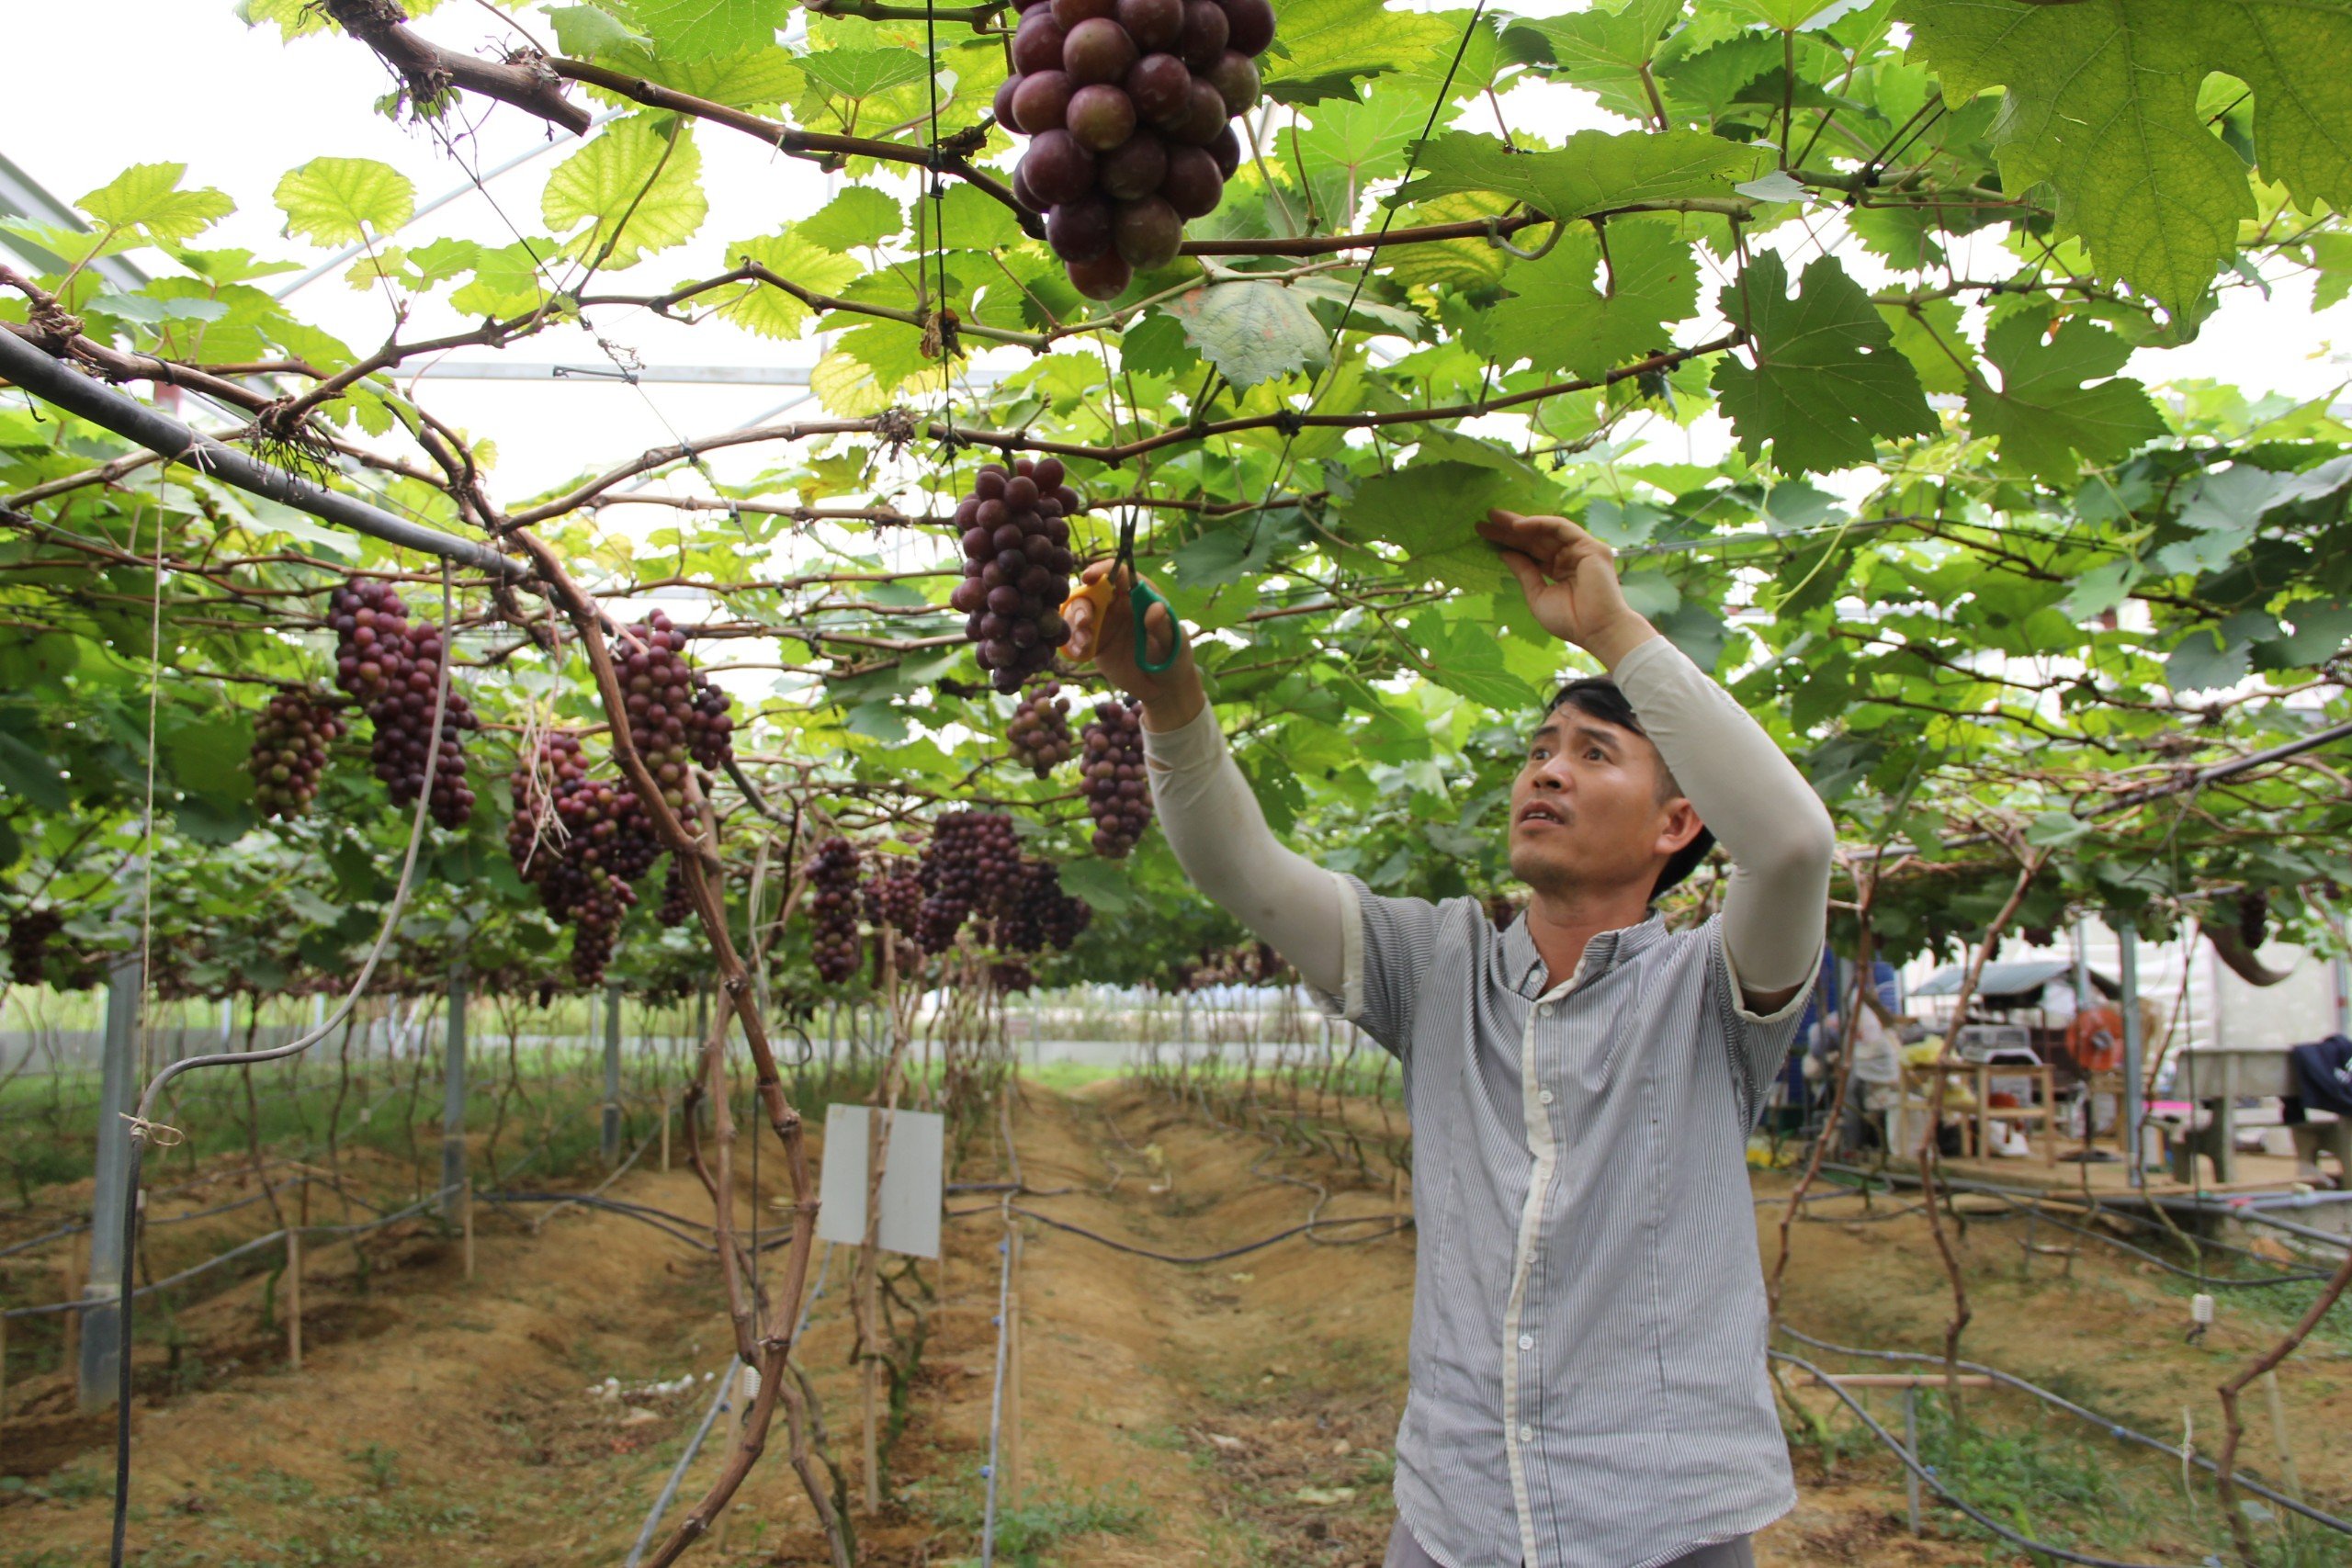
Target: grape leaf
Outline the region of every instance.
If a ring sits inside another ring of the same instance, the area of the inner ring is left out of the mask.
[[[1637,120],[1649,120],[1655,113],[1643,71],[1654,62],[1659,39],[1680,17],[1683,0],[1635,0],[1615,13],[1597,7],[1557,17],[1512,21],[1503,31],[1504,48],[1521,61],[1552,65],[1554,77],[1591,92],[1612,112]]]
[[[371,233],[380,237],[405,223],[413,211],[414,191],[412,181],[389,165],[374,160],[320,157],[286,174],[276,187],[275,201],[287,215],[286,232],[308,237],[321,245],[344,245],[358,242]]]
[[[1302,299],[1279,284],[1227,280],[1192,289],[1162,307],[1183,326],[1186,337],[1236,388],[1246,388],[1327,361],[1330,338]]]
[[[1578,377],[1597,378],[1612,367],[1666,347],[1672,335],[1667,325],[1691,314],[1697,299],[1697,268],[1689,246],[1669,220],[1620,220],[1607,225],[1610,273],[1602,277],[1600,237],[1587,225],[1574,227],[1541,261],[1514,263],[1502,280],[1512,295],[1479,314],[1473,325],[1473,340],[1504,364],[1525,355],[1538,370],[1567,369]]]
[[[783,25],[790,10],[788,0],[634,0],[630,12],[663,54],[684,59],[726,54],[754,46],[773,46],[776,29]]]
[[[185,191],[176,188],[187,166],[176,162],[132,165],[104,186],[81,197],[75,205],[101,224],[114,229],[137,229],[157,244],[181,243],[234,211],[234,202],[222,192],[210,188]]]
[[[1691,197],[1731,197],[1736,185],[1761,174],[1769,155],[1763,149],[1739,146],[1705,133],[1681,130],[1654,133],[1587,130],[1575,133],[1557,150],[1514,152],[1497,138],[1454,130],[1422,143],[1417,176],[1393,200],[1418,201],[1461,191],[1492,191],[1526,203],[1537,210],[1563,220],[1596,214],[1635,203]]]
[[[1821,471],[1872,460],[1873,438],[1932,434],[1938,427],[1910,365],[1894,346],[1891,333],[1866,294],[1831,256],[1819,256],[1805,268],[1797,299],[1788,297],[1785,264],[1776,252],[1758,252],[1721,299],[1725,317],[1747,330],[1752,367],[1726,355],[1714,369],[1713,386],[1748,457],[1758,460],[1766,441],[1772,444],[1775,464],[1784,471]]]
[[[1508,667],[1498,628],[1456,611],[1457,601],[1419,615],[1406,628],[1407,634],[1426,654],[1425,671],[1435,682],[1499,713],[1512,715],[1535,705],[1537,689]]]
[[[887,194],[871,186],[849,186],[811,216],[794,225],[794,231],[811,243],[838,253],[875,245],[897,233],[907,225],[904,212],[899,203]]]
[[[2239,221],[2258,216],[2243,162],[2199,114],[2199,91],[2209,73],[2222,71],[2245,82],[2254,95],[2253,141],[2264,178],[2279,183],[2306,209],[2352,202],[2352,102],[2340,87],[2352,51],[2352,10],[2298,0],[2088,0],[2064,6],[2030,6],[2015,0],[1905,0],[1897,13],[1914,28],[1916,51],[1937,70],[1948,96],[1956,103],[1996,85],[2004,92],[1994,132],[2005,188],[2021,191],[2046,182],[2056,193],[2060,223],[2081,236],[2101,271],[2149,294],[2177,317],[2196,315],[2211,278],[2236,255]]]
[[[2004,464],[2055,486],[2076,479],[2084,463],[2107,464],[2165,433],[2165,423],[2139,380],[2115,375],[2132,351],[2125,340],[2084,318],[2068,318],[2052,337],[2045,337],[2047,317],[2026,311],[1999,321],[1986,333],[1985,355],[2001,371],[2002,386],[1997,393],[1981,378],[1974,378],[1966,397],[1972,432],[1998,437]]]
[[[588,225],[567,243],[569,252],[616,270],[629,267],[649,254],[684,243],[698,230],[708,206],[699,184],[700,159],[689,123],[672,122],[675,136],[642,117],[617,121],[556,168],[542,193],[542,215],[558,233]]]
[[[1423,51],[1444,51],[1449,59],[1464,32],[1452,15],[1432,16],[1386,10],[1382,0],[1286,0],[1280,9],[1276,39],[1260,62],[1266,96],[1295,106],[1354,93],[1357,80],[1402,68]]]
[[[898,49],[858,50],[842,48],[818,51],[801,57],[798,62],[804,76],[831,95],[854,99],[862,99],[924,79],[925,57],[919,52]]]
[[[1445,459],[1366,478],[1346,508],[1346,536],[1351,543],[1383,542],[1404,549],[1406,559],[1397,569],[1410,581],[1438,581],[1465,592],[1519,595],[1517,586],[1492,548],[1472,530],[1474,523],[1497,505],[1532,513],[1544,513],[1555,494],[1549,487],[1498,468]]]
[[[834,294],[862,276],[865,269],[854,259],[809,243],[797,227],[783,233],[737,243],[727,249],[730,265],[747,259],[818,293]],[[797,338],[812,310],[793,294],[762,282],[719,307],[718,315],[758,335],[779,339]]]

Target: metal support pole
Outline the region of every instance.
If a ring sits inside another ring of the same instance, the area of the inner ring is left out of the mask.
[[[2142,1143],[2143,1117],[2144,1049],[2141,1015],[2136,931],[2127,922],[2115,926],[2119,942],[2119,959],[2124,1037],[2122,1115],[2128,1182],[2135,1189],[2145,1184]]]
[[[136,1029],[144,985],[141,955],[135,951],[118,956],[109,970],[106,1005],[88,1271],[84,1281],[77,1369],[79,1406],[85,1412],[111,1407],[116,1402],[120,1353],[119,1295],[123,1262],[122,1209],[128,1195],[130,1141],[126,1119],[136,1102]]]
[[[459,1218],[464,1195],[461,1190],[468,1176],[468,1157],[465,1138],[465,1109],[467,1095],[465,1013],[467,995],[465,970],[454,967],[448,980],[442,1170],[444,1214],[452,1219]]]
[[[618,1163],[621,1138],[620,1093],[622,994],[618,982],[613,982],[607,988],[605,1024],[604,1085],[605,1091],[602,1120],[601,1152],[604,1165],[608,1168]]]

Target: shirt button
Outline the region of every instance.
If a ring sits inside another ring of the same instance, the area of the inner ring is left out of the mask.
[[[1545,1089],[1539,1092],[1539,1102],[1544,1105],[1548,1106],[1554,1103],[1555,1097],[1553,1091]]]
[[[1530,1350],[1533,1348],[1535,1341],[1532,1336],[1521,1334],[1518,1341],[1518,1346],[1521,1350]]]
[[[1546,1002],[1539,1005],[1538,1010],[1539,1016],[1547,1017],[1551,1016],[1554,1010],[1554,1004]]]
[[[1532,1442],[1534,1438],[1534,1432],[1532,1427],[1522,1425],[1519,1430],[1519,1440],[1523,1443]]]

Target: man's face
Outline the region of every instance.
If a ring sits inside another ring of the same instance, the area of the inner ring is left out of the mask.
[[[1697,820],[1686,800],[1659,798],[1662,763],[1647,738],[1565,705],[1549,715],[1530,739],[1526,756],[1512,788],[1509,846],[1512,874],[1541,894],[1636,885],[1645,896],[1664,860],[1696,833]]]

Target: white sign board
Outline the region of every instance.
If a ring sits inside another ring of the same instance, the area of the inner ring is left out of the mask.
[[[931,1258],[938,1258],[944,1194],[944,1118],[940,1114],[900,1110],[890,1113],[879,1200],[880,1218],[876,1242],[885,1250]],[[880,1126],[884,1113],[876,1108],[834,1103],[828,1110],[820,1191],[819,1240],[854,1247],[865,1243],[867,1221],[865,1207],[870,1182],[868,1154],[871,1129]]]

